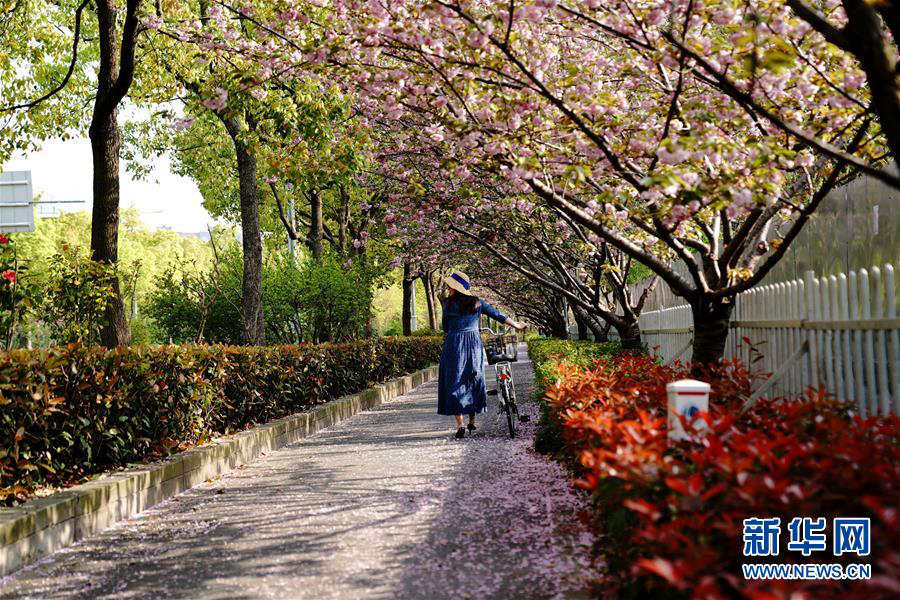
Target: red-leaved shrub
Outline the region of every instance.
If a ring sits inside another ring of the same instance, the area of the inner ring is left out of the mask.
[[[691,376],[685,365],[661,366],[648,356],[624,356],[598,360],[592,368],[560,365],[558,381],[546,389],[549,413],[563,424],[565,449],[578,457],[582,470],[577,484],[595,493],[597,522],[604,532],[611,595],[640,597],[749,598],[897,597],[900,592],[900,517],[897,512],[900,475],[900,419],[859,419],[823,392],[810,391],[804,399],[760,401],[743,416],[739,410],[753,379],[745,366],[733,361],[711,371],[705,379],[713,386],[709,414],[702,414],[710,429],[696,440],[669,444],[666,429],[666,383]],[[768,562],[870,563],[874,574],[870,581],[746,581],[740,564],[760,561],[742,555],[742,520],[751,517],[780,517],[782,525],[781,554]],[[867,558],[831,556],[832,517],[870,517],[872,552]],[[800,552],[786,552],[787,525],[793,517],[827,517],[829,549],[804,558]]]

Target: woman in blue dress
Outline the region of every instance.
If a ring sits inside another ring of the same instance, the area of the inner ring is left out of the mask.
[[[524,329],[525,325],[508,318],[488,303],[478,298],[471,289],[470,280],[465,274],[457,271],[443,278],[446,288],[442,304],[442,328],[446,335],[441,355],[439,373],[438,414],[455,417],[457,426],[456,438],[465,437],[466,429],[463,423],[463,415],[469,415],[468,431],[475,432],[475,415],[486,410],[486,392],[484,372],[484,350],[479,327],[481,314],[520,330]]]

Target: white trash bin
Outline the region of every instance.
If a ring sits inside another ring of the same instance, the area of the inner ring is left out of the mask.
[[[701,381],[686,379],[669,383],[666,387],[668,399],[668,437],[670,441],[676,441],[686,439],[691,435],[684,430],[679,416],[683,415],[688,422],[699,412],[709,410],[709,396],[711,388],[710,384]],[[694,432],[700,432],[708,427],[705,421],[701,419],[696,419],[693,424]]]

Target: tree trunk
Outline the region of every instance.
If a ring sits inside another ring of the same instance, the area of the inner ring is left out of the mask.
[[[722,359],[728,334],[731,315],[734,306],[733,299],[712,299],[702,296],[691,303],[694,329],[693,350],[692,361],[700,365],[708,365],[716,363]]]
[[[427,307],[429,328],[433,330],[437,330],[436,311],[434,296],[433,282],[430,273],[424,273],[422,278]]]
[[[412,312],[413,290],[414,280],[411,276],[411,268],[409,263],[405,263],[403,267],[403,274],[402,289],[403,293],[402,320],[402,331],[404,336],[409,336],[412,332]]]
[[[599,342],[609,342],[609,332],[611,331],[612,325],[609,323],[600,319],[587,317],[589,318],[585,318],[585,322],[593,337],[594,341]]]
[[[563,321],[554,320],[554,322],[550,331],[552,337],[560,339],[568,339],[568,332]]]
[[[113,265],[117,264],[118,256],[119,194],[119,165],[120,139],[116,116],[117,110],[111,112],[104,115],[95,110],[89,132],[93,161],[93,199],[91,237],[91,252],[93,260]],[[100,332],[101,343],[108,347],[130,344],[130,334],[120,289],[118,275],[111,280],[113,295],[106,309],[106,318]]]
[[[894,40],[895,48],[891,47],[887,33],[875,8],[876,3],[869,0],[844,0],[842,4],[847,15],[845,33],[853,52],[865,71],[873,105],[879,117],[878,121],[893,156],[900,164],[900,63],[896,59],[896,45],[900,44],[900,40]],[[894,2],[894,7],[889,7],[884,10],[900,10]]]
[[[578,335],[578,339],[584,341],[589,339],[588,332],[587,320],[583,314],[579,309],[573,307],[573,313],[577,328]]]
[[[321,259],[324,234],[324,229],[323,210],[321,196],[317,190],[312,190],[309,195],[310,205],[310,226],[308,240],[308,245],[313,256],[317,261]]]
[[[348,253],[347,227],[347,223],[342,213],[341,220],[339,223],[338,230],[338,248],[339,252],[342,256]]]
[[[116,5],[112,0],[97,0],[95,7],[97,16],[100,53],[98,75],[98,83],[89,133],[92,151],[93,169],[93,198],[91,240],[91,256],[96,261],[116,266],[118,259],[118,232],[120,193],[119,182],[120,134],[117,122],[117,107],[130,88],[135,70],[135,48],[140,0],[131,0],[127,2],[120,44],[117,23]],[[112,282],[113,296],[106,310],[105,320],[100,332],[101,343],[108,347],[130,344],[130,334],[117,275]]]
[[[243,342],[248,345],[262,345],[264,341],[264,319],[262,303],[262,246],[259,208],[260,204],[257,173],[257,160],[255,149],[244,141],[241,135],[242,127],[240,122],[236,117],[225,118],[225,126],[233,141],[237,159],[239,184],[243,258],[242,302]]]
[[[344,187],[340,186],[341,203],[338,227],[338,246],[339,252],[342,256],[347,254],[349,249],[348,234],[350,203],[350,199]]]
[[[548,325],[550,336],[561,339],[568,339],[568,332],[566,324],[566,317],[565,313],[566,307],[565,303],[558,299],[550,304],[548,314],[549,320]]]
[[[623,350],[641,350],[641,333],[638,321],[633,321],[620,324],[614,324],[621,341]]]
[[[609,342],[609,335],[613,326],[609,323],[605,323],[597,330],[599,331],[594,331],[595,341],[600,342]]]

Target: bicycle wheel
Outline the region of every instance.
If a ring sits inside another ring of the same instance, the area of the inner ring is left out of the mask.
[[[508,407],[505,411],[509,430],[510,438],[515,438],[515,428],[513,415],[513,411]]]
[[[515,410],[514,400],[511,397],[509,374],[506,372],[506,378],[504,378],[502,390],[503,396],[503,408],[506,415],[510,438],[515,438],[515,420],[513,414]]]
[[[518,415],[517,396],[514,381],[512,377],[511,366],[510,364],[505,364],[505,380],[508,385],[508,404],[510,405],[512,412]]]

